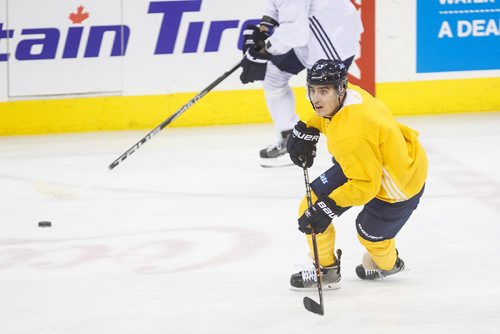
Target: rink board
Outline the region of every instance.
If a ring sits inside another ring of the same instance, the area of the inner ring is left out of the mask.
[[[144,96],[116,97],[101,97],[70,99],[19,101],[0,104],[0,134],[36,134],[40,133],[130,129],[146,129],[154,127],[180,108],[197,93]],[[500,110],[500,100],[498,96],[500,89],[500,78],[484,78],[479,79],[390,83],[376,84],[378,95],[391,109],[395,115],[423,114],[461,112],[470,110],[481,111]],[[255,123],[270,122],[271,120],[266,108],[262,90],[212,91],[172,123],[171,127]],[[312,111],[309,102],[306,98],[304,88],[295,88],[298,112],[303,116]],[[479,100],[470,96],[483,96]]]
[[[175,1],[167,0],[88,0],[83,3],[71,0],[0,0],[0,135],[152,128],[165,119],[241,59],[242,32],[247,24],[258,21],[266,1],[257,0],[250,2],[194,0]],[[466,3],[454,1],[431,2],[422,0],[400,2],[352,0],[362,17],[365,30],[361,37],[361,52],[349,70],[351,81],[373,93],[387,103],[395,115],[500,110],[500,59],[495,51],[500,48],[500,13],[495,2],[480,2]],[[270,122],[260,83],[240,84],[239,69],[170,126],[189,126]],[[304,93],[305,74],[291,77],[290,83],[296,92],[299,115],[311,110]]]

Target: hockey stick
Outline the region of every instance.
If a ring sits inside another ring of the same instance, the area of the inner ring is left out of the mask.
[[[317,248],[316,233],[314,227],[311,225],[312,234],[311,232],[312,239],[314,258],[318,291],[319,297],[319,304],[315,301],[308,297],[304,297],[303,302],[305,308],[309,311],[316,314],[320,315],[324,315],[324,306],[323,299],[322,284],[321,280],[322,278],[319,263],[318,249]],[[309,178],[308,170],[306,166],[306,159],[301,156],[300,159],[303,163],[303,172],[306,191],[306,195],[309,208],[312,206],[311,192]]]
[[[240,67],[241,61],[240,61],[209,85],[175,112],[146,135],[110,164],[102,171],[76,190],[65,189],[65,187],[59,185],[42,182],[37,182],[34,186],[37,191],[43,194],[53,197],[63,199],[71,199],[76,197],[84,190],[90,187],[106,170],[111,171],[136,151],[144,144],[182,114],[228,77]]]

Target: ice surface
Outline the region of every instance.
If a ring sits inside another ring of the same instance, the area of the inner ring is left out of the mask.
[[[359,209],[352,209],[335,221],[338,247],[343,249],[343,288],[324,292],[326,316],[320,317],[305,310],[301,301],[306,295],[317,300],[317,293],[299,293],[288,290],[288,282],[296,264],[304,263],[308,250],[303,236],[296,228],[297,206],[304,193],[302,170],[296,167],[266,169],[259,167],[258,150],[275,140],[271,124],[196,128],[167,128],[114,170],[103,175],[76,200],[63,201],[45,197],[33,190],[32,182],[47,181],[77,187],[91,179],[148,132],[134,131],[34,136],[0,137],[0,334],[56,334],[263,333],[494,333],[500,325],[500,292],[498,259],[500,254],[500,112],[463,115],[400,117],[400,121],[419,130],[431,162],[426,191],[419,208],[397,238],[398,249],[410,270],[382,281],[367,282],[357,279],[354,269],[361,261],[363,249],[356,239],[354,220]],[[317,177],[330,164],[322,138],[318,160],[310,171],[311,178]],[[52,228],[39,228],[36,223],[43,220],[52,220]]]

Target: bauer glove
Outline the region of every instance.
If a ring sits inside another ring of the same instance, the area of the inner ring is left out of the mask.
[[[337,216],[336,211],[333,210],[338,207],[333,200],[328,197],[320,197],[313,206],[309,207],[304,213],[298,220],[299,230],[304,233],[308,234],[312,234],[312,228],[314,228],[315,233],[323,233],[327,229],[331,222],[334,217]]]
[[[287,150],[290,155],[290,159],[298,166],[303,167],[303,160],[305,160],[305,167],[310,168],[313,164],[313,162],[316,155],[316,144],[319,139],[319,130],[313,127],[307,127],[305,123],[300,120],[295,126],[290,137],[287,142]]]
[[[251,82],[264,80],[266,72],[267,66],[267,62],[273,57],[269,54],[259,52],[255,47],[251,47],[246,51],[245,56],[241,62],[241,66],[243,70],[240,76],[240,81],[244,84]]]

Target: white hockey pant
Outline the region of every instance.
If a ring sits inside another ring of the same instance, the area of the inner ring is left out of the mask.
[[[294,75],[289,73],[279,70],[275,65],[268,61],[266,74],[263,85],[267,106],[278,134],[283,131],[292,129],[299,119],[295,111],[295,98],[292,90],[289,84],[289,79]]]

